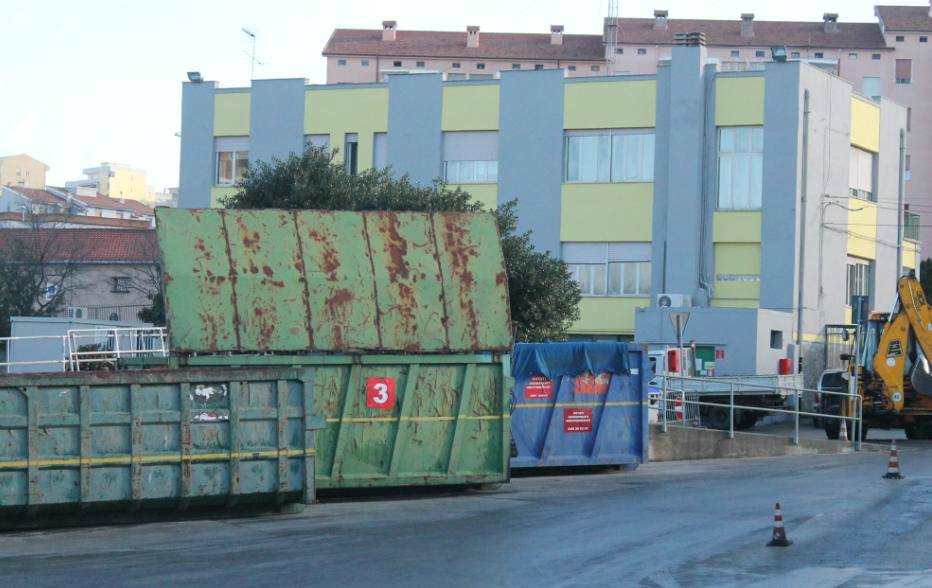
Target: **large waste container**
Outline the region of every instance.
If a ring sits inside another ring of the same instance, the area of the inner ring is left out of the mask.
[[[646,349],[621,343],[596,342],[592,343],[548,343],[516,344],[514,352],[514,370],[515,385],[512,396],[512,431],[516,452],[510,463],[514,468],[553,466],[617,465],[635,467],[644,461],[648,444],[648,383],[651,377]]]
[[[137,371],[42,374],[0,376],[0,521],[10,521],[10,515],[47,511],[129,509],[165,506],[184,508],[190,505],[264,501],[311,503],[314,497],[315,430],[324,424],[313,416],[310,372],[284,368],[222,369],[161,369]]]
[[[158,209],[157,225],[164,272],[166,309],[172,350],[180,366],[304,366],[314,373],[313,395],[327,427],[318,433],[317,485],[321,488],[450,484],[489,484],[507,481],[509,452],[510,326],[506,276],[494,218],[488,213],[418,213],[261,210],[257,211]]]

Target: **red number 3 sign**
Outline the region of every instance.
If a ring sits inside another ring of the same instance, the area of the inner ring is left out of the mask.
[[[396,398],[396,383],[394,378],[366,378],[366,405],[368,408],[381,409],[391,409],[395,406]]]

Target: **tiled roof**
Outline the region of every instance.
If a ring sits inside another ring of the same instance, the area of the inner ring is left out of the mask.
[[[152,208],[136,200],[130,199],[116,199],[97,193],[97,196],[86,196],[73,194],[73,198],[82,202],[91,207],[108,210],[129,211],[137,215],[144,216],[153,216],[154,212]],[[64,192],[65,188],[55,188]]]
[[[77,262],[113,263],[122,262],[153,263],[158,259],[155,231],[151,229],[81,229],[0,229],[0,258],[8,257],[18,242],[34,248],[32,244],[37,238],[41,246],[56,252],[61,252],[61,256],[53,255],[53,259],[59,261],[67,259]]]
[[[876,6],[875,10],[877,15],[883,22],[885,30],[903,32],[932,32],[932,19],[929,6]]]
[[[67,224],[76,225],[81,225],[111,227],[145,229],[150,227],[150,221],[92,216],[65,214],[44,214],[39,216],[39,220],[43,225],[50,226]],[[21,222],[23,213],[15,212],[0,213],[0,221],[16,221]]]
[[[68,204],[66,200],[46,190],[40,189],[28,188],[16,186],[3,186],[18,193],[36,203],[66,207]]]
[[[675,33],[703,32],[708,46],[760,46],[784,45],[796,48],[806,48],[882,49],[887,46],[877,23],[859,23],[839,22],[837,32],[826,32],[822,22],[753,21],[754,36],[741,36],[741,20],[668,19],[667,29],[655,29],[653,18],[618,18],[618,41],[623,44],[664,45],[673,44]]]
[[[352,29],[336,29],[324,49],[322,55],[364,55],[394,57],[452,58],[473,59],[483,58],[494,59],[604,61],[604,49],[600,35],[563,34],[563,45],[551,45],[550,34],[480,32],[479,46],[473,48],[466,45],[467,32],[411,31],[397,31],[395,41],[382,41],[382,30]]]

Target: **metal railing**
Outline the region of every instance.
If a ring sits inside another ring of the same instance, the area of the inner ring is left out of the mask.
[[[682,376],[668,376],[662,378],[661,401],[658,405],[663,432],[667,432],[669,425],[670,406],[681,404],[685,406],[693,405],[697,407],[696,413],[703,407],[714,407],[727,409],[729,413],[728,437],[733,439],[735,430],[735,414],[736,410],[792,415],[794,423],[793,443],[798,446],[800,417],[813,417],[821,419],[834,419],[851,421],[850,440],[854,445],[855,450],[859,450],[863,435],[862,417],[863,411],[863,400],[857,390],[855,378],[849,379],[849,390],[845,392],[810,389],[799,387],[766,385],[723,379]],[[823,395],[840,396],[840,415],[835,415],[801,410],[803,398],[807,393],[819,398]],[[735,403],[743,397],[779,394],[785,401],[781,407],[770,407]],[[703,392],[697,389],[711,384],[722,385],[728,391]],[[702,400],[703,396],[719,397],[728,394],[728,403]],[[691,421],[674,419],[672,424],[685,426]],[[786,408],[788,400],[792,400],[792,409]]]
[[[39,366],[49,366],[48,370],[38,371],[79,371],[83,369],[113,369],[121,358],[138,357],[166,357],[170,354],[165,327],[124,327],[120,328],[72,329],[64,335],[19,336],[0,338],[0,347],[6,347],[6,355],[0,363],[0,372],[24,371],[28,372]]]

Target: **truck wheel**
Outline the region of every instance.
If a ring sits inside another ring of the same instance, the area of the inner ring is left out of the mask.
[[[736,413],[736,428],[740,430],[744,430],[752,428],[756,423],[759,417],[757,413],[747,410],[743,410]]]
[[[720,407],[710,407],[705,421],[708,427],[711,428],[721,430],[729,430],[730,410]]]
[[[904,429],[907,439],[912,440],[920,439],[920,426],[916,423],[910,423],[905,426]]]
[[[840,421],[836,419],[824,419],[824,428],[826,435],[829,440],[838,440],[840,433]]]

